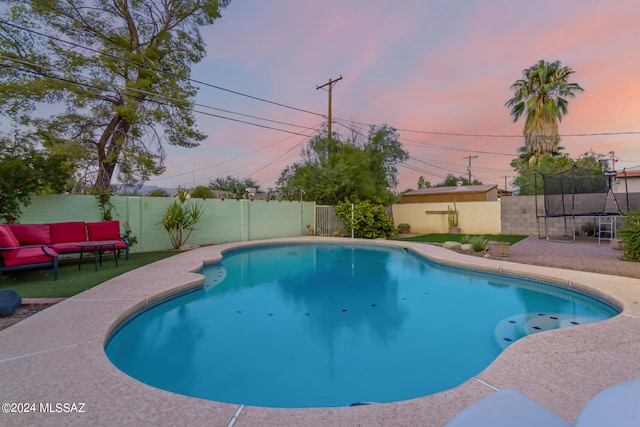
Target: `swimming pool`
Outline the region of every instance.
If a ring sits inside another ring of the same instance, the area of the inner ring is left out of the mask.
[[[574,293],[520,279],[445,267],[425,260],[399,248],[359,245],[322,244],[318,245],[285,245],[253,248],[225,254],[222,264],[205,267],[206,284],[203,288],[171,300],[140,313],[110,338],[105,350],[112,362],[126,373],[153,386],[191,396],[232,403],[279,407],[317,407],[342,406],[363,402],[390,402],[427,395],[461,384],[490,364],[506,346],[528,333],[605,319],[616,314],[614,309],[601,302]]]

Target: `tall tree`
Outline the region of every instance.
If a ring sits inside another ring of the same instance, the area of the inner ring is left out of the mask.
[[[212,24],[231,0],[4,0],[12,5],[0,20],[0,67],[0,113],[19,116],[44,143],[58,146],[61,151],[78,154],[78,160],[85,160],[84,166],[97,190],[107,190],[118,166],[120,177],[126,183],[143,180],[164,170],[162,142],[185,147],[197,146],[205,137],[195,126],[192,107],[197,88],[189,82],[190,66],[205,57],[205,47],[199,31],[200,26]],[[53,104],[53,110],[59,112],[46,117],[36,114],[43,103]]]
[[[571,159],[568,154],[563,153],[554,155],[548,154],[542,154],[538,159],[535,165],[530,164],[528,156],[524,155],[511,161],[511,165],[518,174],[514,181],[515,192],[520,195],[544,194],[543,182],[540,176],[535,177],[536,172],[543,174],[550,174],[565,171],[574,166],[579,169],[590,171],[599,175],[604,175],[603,166],[599,160],[605,156],[591,150],[582,154],[575,160]]]
[[[381,126],[370,126],[368,138],[362,149],[369,159],[372,167],[372,171],[375,175],[375,185],[380,188],[387,188],[390,190],[396,187],[398,183],[397,178],[398,171],[396,166],[408,159],[408,153],[404,150],[399,142],[399,135],[396,129],[385,124]]]
[[[232,195],[237,199],[241,199],[249,197],[248,196],[247,188],[254,188],[257,193],[260,187],[255,180],[249,178],[243,179],[235,178],[231,176],[226,177],[218,177],[210,181],[208,188],[212,190],[224,191]]]
[[[515,123],[524,113],[526,117],[523,132],[525,140],[525,146],[532,162],[535,162],[540,155],[557,153],[560,140],[558,129],[559,123],[568,110],[568,97],[574,97],[576,93],[584,89],[577,84],[568,82],[569,76],[575,72],[570,67],[562,66],[560,61],[548,63],[542,59],[536,64],[523,71],[523,79],[517,80],[511,87],[515,95],[505,103],[509,109]]]
[[[323,135],[317,135],[310,139],[302,151],[302,161],[286,167],[277,182],[277,192],[281,197],[291,200],[314,200],[319,203],[334,205],[348,199],[373,200],[389,203],[394,199],[391,190],[397,183],[397,165],[408,158],[408,154],[399,142],[397,132],[394,128],[385,125],[370,127],[368,135],[358,132],[353,133],[352,140],[342,141],[336,133],[330,141]]]
[[[430,182],[425,180],[424,176],[420,176],[417,183],[418,187],[418,189],[422,189],[431,188],[431,186],[432,186]]]
[[[29,140],[23,137],[13,139],[0,135],[0,218],[9,223],[17,221],[21,214],[21,208],[30,204],[33,194],[56,193],[64,191],[69,185],[72,169],[65,156],[35,150]]]
[[[448,173],[443,182],[435,184],[434,187],[457,186],[459,181],[462,185],[466,186],[469,185],[482,185],[482,182],[474,178],[472,182],[469,182],[467,177],[461,176],[457,177],[450,173]]]

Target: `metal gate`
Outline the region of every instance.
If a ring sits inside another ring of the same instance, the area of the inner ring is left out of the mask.
[[[316,214],[315,235],[320,236],[347,236],[350,234],[345,231],[345,223],[338,218],[332,205],[318,205],[316,208]]]

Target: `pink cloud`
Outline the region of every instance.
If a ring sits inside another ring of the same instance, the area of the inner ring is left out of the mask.
[[[521,76],[522,70],[540,59],[559,60],[575,69],[574,77],[586,90],[570,101],[569,112],[561,124],[561,134],[638,130],[640,83],[635,73],[640,67],[640,52],[635,45],[640,38],[640,5],[635,1],[618,1],[615,6],[597,1],[568,0],[561,2],[546,0],[528,4],[499,1],[466,2],[462,5],[448,1],[391,3],[374,0],[368,2],[346,0],[338,4],[281,0],[277,2],[247,1],[241,4],[231,3],[221,20],[205,33],[209,54],[207,59],[193,70],[203,80],[266,99],[325,114],[327,94],[315,88],[342,74],[344,78],[334,89],[334,115],[343,119],[376,124],[387,123],[398,128],[441,132],[521,135],[523,122],[513,123],[504,104],[512,95],[510,85]],[[198,164],[232,158],[245,152],[248,156],[230,162],[228,168],[211,170],[240,176],[270,165],[255,176],[272,182],[260,184],[271,186],[284,166],[295,162],[298,149],[287,153],[287,142],[253,154],[255,150],[292,135],[218,119],[198,117],[199,127],[211,136],[202,147],[193,152],[180,150],[183,161],[172,163],[166,174],[188,171],[195,157]],[[407,148],[416,157],[429,159],[436,167],[422,164],[419,168],[433,173],[434,183],[449,170],[466,172],[468,150],[485,151],[473,163],[478,175],[490,183],[504,184],[503,176],[511,175],[509,152],[514,154],[523,141],[519,138],[457,137],[402,132],[402,139],[457,148],[457,152],[407,142]],[[323,118],[209,89],[202,91],[202,102],[240,112],[310,127],[316,126]],[[572,156],[592,148],[600,153],[614,150],[626,159],[640,160],[635,136],[564,137],[562,144]],[[402,169],[400,189],[415,186],[420,172]],[[302,141],[303,137],[292,137],[291,144]]]

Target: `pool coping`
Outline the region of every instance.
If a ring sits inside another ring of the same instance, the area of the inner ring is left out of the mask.
[[[191,250],[124,274],[57,304],[0,332],[0,400],[36,410],[25,413],[0,413],[0,425],[98,424],[120,425],[201,424],[226,426],[291,425],[319,426],[334,425],[442,425],[468,405],[500,389],[514,387],[569,422],[574,422],[580,411],[597,393],[614,384],[640,377],[640,292],[640,279],[521,264],[466,255],[423,243],[319,237],[299,237],[222,244]],[[110,363],[104,352],[104,344],[116,326],[133,313],[161,299],[202,285],[204,278],[198,272],[203,265],[219,262],[225,252],[238,248],[266,245],[304,242],[331,243],[361,243],[405,248],[438,263],[555,282],[605,298],[621,308],[623,313],[606,321],[531,335],[512,344],[486,369],[459,386],[436,394],[405,401],[365,406],[330,408],[267,408],[228,404],[187,397],[151,387],[127,376]]]

